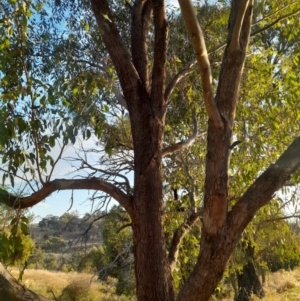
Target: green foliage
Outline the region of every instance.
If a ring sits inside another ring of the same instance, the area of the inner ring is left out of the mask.
[[[34,249],[30,255],[30,256],[28,259],[28,268],[31,268],[40,269],[44,268],[44,262],[46,257],[46,253],[40,248],[34,248]]]
[[[21,215],[21,212],[18,212],[16,217],[13,217],[9,223],[4,219],[1,220],[0,243],[0,260],[4,266],[18,266],[23,268],[20,273],[19,277],[21,280],[24,270],[27,265],[27,260],[34,248],[34,241],[30,238],[28,226],[29,220],[25,215]],[[7,212],[5,208],[1,209]]]
[[[130,220],[128,215],[120,206],[114,206],[104,220],[103,225],[103,237],[104,251],[106,259],[105,259],[108,264],[99,270],[99,278],[102,279],[108,276],[114,277],[118,279],[116,286],[118,295],[124,294],[129,296],[134,294],[135,284],[133,272],[133,257],[132,242]]]
[[[94,246],[91,250],[83,256],[78,265],[77,270],[80,272],[95,273],[99,271],[103,268],[108,264],[106,257],[106,255],[103,247],[96,247]]]
[[[63,238],[62,237],[50,236],[45,243],[44,245],[43,243],[42,249],[45,250],[56,253],[58,252],[62,252],[62,251],[66,246],[66,244]]]

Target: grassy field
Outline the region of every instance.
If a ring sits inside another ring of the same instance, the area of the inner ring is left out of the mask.
[[[256,297],[254,295],[251,300],[254,301],[300,301],[300,268],[291,271],[287,271],[281,270],[275,273],[267,275],[265,284],[264,285],[265,296],[262,300]],[[211,297],[211,301],[219,300],[226,301],[232,301],[234,293],[232,292],[230,297],[223,298],[219,299]]]
[[[267,301],[300,301],[300,268],[290,271],[279,271],[268,276],[265,285],[266,297],[262,300]],[[252,299],[256,301],[261,299],[255,298]]]
[[[31,270],[29,269],[25,271],[23,279],[25,286],[34,291],[44,296],[55,300],[54,296],[61,301],[77,300],[88,301],[129,301],[126,297],[122,296],[120,297],[115,295],[114,290],[114,281],[112,280],[104,285],[99,283],[96,278],[90,274],[70,272],[72,273],[52,272],[44,270]],[[264,301],[300,301],[300,268],[299,268],[289,272],[285,271],[281,271],[268,275],[264,287],[266,294]],[[212,298],[212,300],[217,300],[228,301],[233,299],[228,297],[220,299]],[[15,268],[10,272],[17,278],[18,272]],[[69,298],[71,293],[77,294],[78,298]],[[262,300],[254,297],[253,301]]]
[[[105,284],[101,284],[97,281],[97,277],[90,274],[72,272],[68,273],[43,270],[26,269],[22,281],[26,287],[35,292],[50,299],[64,301],[118,301],[128,301],[127,297],[115,295],[115,283],[113,279],[109,280]],[[9,271],[13,276],[17,278],[19,272],[16,268]]]

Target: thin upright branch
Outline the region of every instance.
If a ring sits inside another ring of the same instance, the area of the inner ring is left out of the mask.
[[[229,46],[231,51],[237,51],[240,47],[240,38],[241,30],[243,23],[245,14],[249,4],[250,0],[244,0],[240,1],[240,6],[238,12],[233,29],[232,35],[231,38],[231,42]]]
[[[55,167],[58,162],[61,158],[65,147],[67,145],[63,144],[59,153],[59,154],[52,167],[48,178],[47,177],[47,181],[48,183],[51,179],[51,177],[53,173]]]
[[[187,220],[188,221],[183,222],[175,231],[173,235],[171,243],[169,249],[169,253],[168,257],[171,270],[173,272],[176,266],[176,264],[179,252],[179,248],[184,237],[190,230],[197,221],[202,214],[201,210],[200,212],[194,213],[189,216]]]
[[[134,5],[132,6],[131,39],[131,46],[132,60],[139,74],[142,81],[148,90],[149,81],[148,68],[148,33],[150,26],[150,19],[152,11],[152,1],[148,0],[139,0],[134,2]]]
[[[131,56],[121,38],[118,30],[113,20],[112,14],[109,7],[107,0],[91,0],[92,8],[96,18],[98,25],[101,30],[101,35],[117,73],[121,84],[126,101],[135,102],[133,101],[137,100],[132,97],[134,89],[137,87],[138,82],[140,82],[140,78],[138,73],[131,59]]]
[[[153,11],[154,33],[154,59],[152,71],[152,75],[151,98],[153,102],[152,106],[153,105],[158,106],[159,109],[164,104],[155,102],[158,99],[165,100],[164,97],[165,89],[166,65],[166,61],[168,34],[167,23],[166,19],[165,0],[153,0]]]
[[[196,16],[191,0],[179,0],[179,2],[184,20],[188,30],[191,36],[192,42],[193,47],[195,52],[199,67],[202,83],[205,104],[208,116],[210,120],[214,123],[217,128],[223,128],[224,125],[221,116],[214,99],[214,94],[212,84],[212,80],[211,69],[207,51],[203,34]]]

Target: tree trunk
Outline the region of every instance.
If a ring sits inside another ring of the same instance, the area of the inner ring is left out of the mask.
[[[132,120],[140,119],[138,128],[132,125],[132,130],[134,139],[135,161],[135,179],[133,204],[134,210],[132,215],[136,281],[137,297],[138,301],[174,301],[174,293],[171,274],[166,251],[163,224],[163,179],[161,157],[163,135],[164,111],[162,108],[154,108],[149,105],[150,101],[145,101],[138,110],[132,112]],[[150,118],[143,118],[148,115]]]
[[[264,293],[263,288],[256,271],[253,260],[249,260],[247,264],[243,267],[242,273],[237,275],[239,291],[238,295],[236,299],[238,301],[250,301],[251,299],[251,295],[254,294],[258,296],[260,298],[264,297]]]
[[[228,235],[227,237],[224,233],[217,235],[212,235],[206,232],[203,232],[200,246],[201,252],[193,272],[190,277],[188,282],[183,287],[178,297],[177,301],[208,301],[221,279],[228,261],[232,253],[235,243],[236,237],[232,238]]]
[[[1,263],[0,264],[0,301],[50,301],[50,299],[45,298],[37,294],[26,288],[22,285],[14,278],[11,276],[9,272],[5,269]]]

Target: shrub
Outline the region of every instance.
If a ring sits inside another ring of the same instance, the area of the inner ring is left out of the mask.
[[[60,299],[60,301],[98,301],[97,296],[93,293],[90,290],[90,281],[87,279],[80,279],[72,282],[67,286],[63,289]]]

